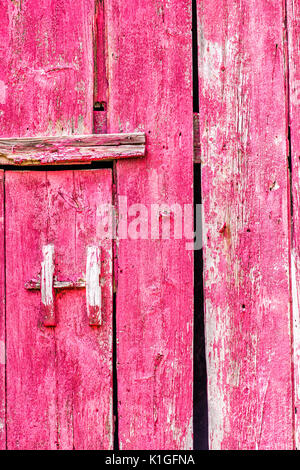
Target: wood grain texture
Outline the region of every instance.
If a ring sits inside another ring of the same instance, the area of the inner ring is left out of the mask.
[[[112,240],[102,238],[102,218],[99,204],[111,204],[112,185],[111,170],[95,170],[91,171],[35,172],[6,172],[6,241],[7,277],[10,281],[7,287],[7,444],[9,449],[111,449],[113,436],[112,395]],[[58,281],[74,281],[85,276],[87,249],[90,245],[101,246],[101,275],[104,280],[102,288],[102,327],[90,327],[84,289],[62,290],[56,291],[54,297],[56,320],[56,328],[45,328],[40,303],[41,292],[25,289],[25,282],[41,271],[42,247],[53,243],[55,250],[55,275]]]
[[[53,137],[45,136],[34,138],[20,138],[0,139],[0,164],[58,164],[82,162],[88,163],[94,161],[109,160],[123,158],[137,157],[145,155],[145,135],[141,133],[123,134],[74,136],[69,136]]]
[[[44,322],[44,326],[55,326],[56,324],[55,312],[54,299],[54,291],[53,287],[55,264],[55,254],[54,245],[50,244],[51,245],[44,245],[42,248],[43,259],[41,263],[41,304],[43,312]]]
[[[100,326],[102,322],[101,313],[102,304],[101,293],[101,286],[100,282],[101,270],[101,249],[97,246],[89,246],[87,250],[86,273],[86,293],[87,313],[89,320],[89,324],[93,326]]]
[[[9,340],[10,367],[8,371],[8,448],[112,448],[111,313],[111,272],[111,245],[104,246],[102,265],[103,274],[107,279],[103,289],[104,324],[98,329],[88,325],[84,289],[56,293],[58,321],[62,320],[55,328],[45,328],[39,315],[40,292],[29,292],[23,285],[35,276],[40,267],[42,238],[59,239],[58,264],[62,263],[63,248],[70,259],[84,270],[86,261],[82,249],[85,242],[92,243],[99,234],[92,231],[97,229],[100,215],[94,211],[103,198],[111,202],[111,174],[105,171],[88,176],[61,176],[63,181],[55,176],[41,182],[41,174],[35,173],[11,177],[10,203],[15,205],[16,213],[8,222],[16,238],[10,237],[8,251],[19,236],[18,249],[30,254],[11,276],[8,328],[15,328]],[[0,2],[0,31],[1,35],[0,54],[0,125],[2,138],[35,137],[91,134],[93,129],[94,65],[93,31],[95,14],[95,2],[91,0],[29,0],[17,2]],[[16,252],[10,251],[8,270],[16,260]],[[66,233],[73,235],[71,242],[73,249],[66,247]],[[25,186],[18,193],[19,183],[14,178],[22,180]],[[45,193],[52,201],[45,207]],[[101,374],[101,385],[96,390],[95,386]],[[23,326],[16,320],[22,315]],[[74,283],[79,278],[74,271]],[[67,281],[63,275],[58,282]],[[27,200],[28,211],[23,206]],[[65,267],[71,268],[71,260]],[[82,323],[80,315],[87,319]],[[65,207],[62,215],[58,210]],[[91,189],[86,195],[85,187]],[[59,229],[59,223],[66,225]],[[22,212],[17,210],[22,205]]]
[[[300,408],[300,304],[300,219],[299,215],[300,205],[300,180],[299,176],[300,166],[299,162],[300,156],[300,62],[299,58],[300,52],[300,6],[299,1],[287,0],[287,36],[288,40],[289,102],[290,145],[292,174],[292,192],[293,212],[292,250],[291,263],[293,306],[293,329],[294,351],[294,374],[295,420],[295,447],[300,450],[300,422],[299,418]]]
[[[198,0],[199,85],[200,105],[200,130],[202,169],[202,190],[204,209],[205,318],[208,378],[209,425],[210,448],[215,449],[289,449],[293,447],[293,403],[292,396],[289,269],[289,191],[288,176],[283,28],[284,14],[281,1],[244,0],[237,2],[230,0]]]
[[[5,244],[4,239],[5,231],[4,212],[5,214],[4,203],[4,174],[3,170],[0,170],[0,450],[4,450],[6,447],[6,411],[5,407],[6,401],[5,372],[6,355],[5,338]]]
[[[42,0],[38,2],[34,0],[18,1],[0,3],[0,24],[1,38],[0,59],[1,63],[0,78],[0,122],[1,136],[12,137],[71,134],[89,134],[93,132],[93,34],[94,0]]]
[[[168,240],[132,239],[119,239],[117,250],[118,259],[116,308],[117,312],[117,356],[119,441],[121,449],[188,449],[192,448],[193,334],[193,252],[185,250],[185,240]],[[181,204],[192,204],[193,148],[191,17],[191,1],[163,0],[152,2],[111,0],[106,3],[105,17],[107,34],[109,99],[108,106],[108,132],[129,132],[144,131],[147,136],[147,158],[143,161],[116,163],[117,192],[119,196],[127,196],[129,205],[142,202],[149,210],[152,203]]]

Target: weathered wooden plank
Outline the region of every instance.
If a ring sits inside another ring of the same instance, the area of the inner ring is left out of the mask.
[[[94,170],[78,172],[7,172],[6,194],[7,210],[7,277],[10,281],[7,292],[7,412],[8,449],[108,449],[112,448],[113,430],[112,401],[112,239],[103,239],[101,205],[111,204],[111,170]],[[79,279],[85,274],[88,245],[101,245],[102,295],[102,327],[90,327],[84,289],[62,290],[56,291],[54,297],[56,321],[56,328],[45,328],[44,315],[40,307],[41,295],[39,291],[29,292],[24,285],[25,281],[41,270],[42,248],[51,245],[55,247],[55,274],[59,283],[66,279]],[[32,205],[32,191],[37,197]],[[26,236],[20,226],[27,227]]]
[[[110,302],[110,279],[103,288],[104,309],[108,312],[102,332],[88,324],[84,291],[60,291],[59,295],[62,300],[65,296],[70,314],[78,303],[72,301],[78,294],[83,298],[76,315],[84,314],[88,330],[84,330],[82,344],[76,333],[83,331],[82,323],[70,320],[74,341],[61,340],[58,352],[60,360],[58,377],[56,368],[55,337],[60,331],[59,327],[45,329],[39,316],[40,292],[28,292],[23,285],[40,270],[42,243],[49,243],[43,238],[49,226],[49,240],[52,236],[50,219],[53,212],[58,222],[62,215],[58,210],[51,212],[52,199],[46,208],[44,202],[49,184],[45,179],[41,182],[38,175],[34,174],[22,173],[21,179],[27,187],[23,192],[11,181],[8,197],[18,214],[10,215],[8,229],[15,235],[10,237],[8,252],[11,284],[8,291],[10,316],[8,326],[12,331],[9,342],[8,352],[12,367],[8,367],[8,448],[41,448],[86,447],[102,446],[111,449],[112,431],[110,407],[112,386],[111,373],[108,363],[111,359]],[[4,138],[92,134],[93,130],[94,64],[94,53],[92,27],[95,14],[95,2],[90,0],[27,0],[12,2],[0,2],[0,26],[1,36],[0,59],[0,122],[1,134]],[[88,182],[84,178],[77,188],[83,199],[79,208],[74,201],[74,194],[69,194],[66,187],[67,200],[48,189],[59,206],[73,206],[73,215],[69,218],[80,222],[75,231],[72,224],[60,232],[63,238],[68,229],[73,235],[73,247],[77,232],[79,238],[85,223],[85,213],[84,184]],[[84,396],[76,395],[81,379],[76,380],[76,374],[64,379],[63,366],[65,357],[68,372],[74,370],[86,385]],[[100,401],[95,399],[96,390],[92,389],[92,381],[97,381],[102,370],[103,374]],[[105,182],[100,179],[104,186],[103,192],[96,190],[96,182],[91,183],[97,194],[93,203],[93,209],[100,201],[99,197],[108,189]],[[20,263],[16,253],[22,248],[31,257],[25,257]],[[94,217],[94,226],[99,219],[92,210],[86,218],[90,220]],[[69,403],[63,401],[64,394],[63,387],[68,391]],[[86,431],[85,424],[91,429],[98,428],[92,435]],[[109,263],[104,259],[104,272],[108,272]],[[59,303],[57,312],[59,322],[62,308]],[[56,387],[60,378],[62,382],[59,394]],[[63,221],[67,221],[69,211],[65,211]],[[30,200],[25,197],[27,189],[31,194]],[[73,178],[67,181],[72,188]],[[86,199],[88,203],[94,195],[90,195]],[[73,420],[76,425],[67,427]],[[87,339],[91,329],[92,337]],[[72,401],[72,386],[74,391],[74,396]],[[72,402],[75,410],[72,415]]]
[[[53,283],[53,288],[55,289],[59,289],[63,290],[68,289],[85,288],[87,283],[83,280],[79,279],[80,280],[70,281],[60,281],[54,280]],[[25,288],[29,290],[40,290],[41,288],[41,284],[40,280],[29,280],[31,281],[25,283]]]
[[[206,353],[207,358],[210,448],[215,449],[289,449],[293,447],[293,424],[291,362],[289,267],[289,197],[284,68],[283,19],[282,1],[244,0],[237,2],[230,0],[198,0],[199,81],[201,158],[205,232],[204,240]]]
[[[299,177],[300,165],[300,65],[299,54],[300,56],[300,6],[299,1],[287,0],[287,26],[289,73],[287,77],[289,80],[289,104],[290,145],[292,176],[291,181],[292,187],[293,219],[291,269],[292,278],[293,320],[293,333],[294,387],[295,421],[295,447],[300,450],[300,421],[299,417],[300,409],[300,308],[300,216],[299,212],[300,208],[300,179]]]
[[[151,240],[149,230],[147,239],[128,237],[123,233],[117,247],[118,260],[116,305],[117,313],[117,341],[118,421],[120,449],[188,449],[192,447],[193,319],[193,252],[185,250],[185,239]],[[116,163],[117,192],[119,196],[127,196],[128,208],[135,203],[142,204],[150,214],[151,204],[192,204],[193,129],[191,59],[191,1],[163,0],[159,2],[149,2],[112,0],[106,3],[106,28],[107,34],[109,99],[108,106],[108,132],[144,131],[147,135],[147,159]],[[143,226],[149,229],[144,210],[142,217]],[[129,213],[128,224],[132,221]]]
[[[40,175],[33,172],[8,172],[5,174],[6,214],[6,277],[8,281],[6,286],[7,376],[7,449],[57,449],[56,375],[55,368],[55,329],[44,327],[44,313],[41,308],[41,292],[27,292],[23,283],[41,270],[42,254],[42,247],[48,244],[47,233],[47,185],[46,174]],[[32,191],[38,196],[32,204]]]
[[[60,178],[60,172],[48,172],[49,194],[51,204],[48,210],[51,238],[56,248],[57,272],[58,280],[77,279],[86,275],[86,266],[89,246],[101,246],[101,271],[104,281],[102,288],[102,326],[90,326],[87,309],[86,294],[84,289],[57,291],[56,302],[57,325],[55,329],[56,349],[57,397],[59,435],[58,440],[59,449],[111,449],[113,440],[112,377],[112,239],[102,239],[102,205],[112,204],[112,177],[111,170],[98,170],[74,172],[63,171],[64,179]]]
[[[5,339],[5,256],[4,229],[5,225],[4,220],[4,172],[0,170],[0,449],[3,450],[6,448],[6,430],[5,415],[6,411],[5,408],[6,398],[5,375],[6,352]]]
[[[43,259],[41,266],[41,303],[43,307],[44,315],[44,322],[45,326],[55,326],[56,324],[55,315],[54,298],[53,279],[55,266],[54,263],[54,258],[55,254],[54,249],[54,245],[50,244],[42,247]]]
[[[86,163],[94,161],[109,160],[123,158],[145,156],[145,134],[141,133],[134,133],[132,134],[90,135],[82,136],[41,137],[35,138],[20,138],[0,139],[0,164],[43,164],[76,162],[78,160]]]

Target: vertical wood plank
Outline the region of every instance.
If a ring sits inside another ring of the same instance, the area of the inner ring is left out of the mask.
[[[193,251],[186,251],[185,240],[150,240],[150,229],[143,213],[143,222],[147,232],[144,239],[121,235],[117,248],[118,263],[116,304],[117,312],[117,358],[119,439],[121,449],[190,449],[192,445],[193,321]],[[129,161],[116,165],[117,195],[127,197],[128,208],[133,204],[139,203],[144,205],[150,217],[151,203],[182,204],[192,204],[193,123],[191,66],[192,62],[191,39],[191,1],[175,0],[152,2],[109,0],[106,4],[106,23],[108,46],[108,79],[109,85],[108,132],[127,132],[132,129],[145,131],[147,135],[147,156],[143,162]],[[129,225],[133,218],[128,216]]]
[[[289,273],[289,197],[285,95],[283,27],[284,14],[282,3],[277,1],[231,0],[198,0],[200,128],[202,171],[202,189],[204,209],[205,316],[207,357],[210,448],[215,449],[289,449],[293,447],[293,423],[292,396]]]
[[[113,365],[112,340],[113,290],[113,264],[112,241],[110,233],[106,234],[105,216],[111,211],[112,197],[112,171],[108,169],[81,172],[77,172],[74,181],[75,192],[85,194],[84,188],[88,188],[87,194],[81,198],[86,208],[85,212],[78,211],[76,221],[77,242],[75,251],[77,260],[84,259],[85,264],[87,253],[86,246],[98,246],[101,258],[101,326],[89,326],[85,306],[84,323],[81,331],[87,333],[83,338],[85,345],[81,346],[82,339],[79,337],[82,383],[79,394],[75,394],[74,401],[75,418],[74,423],[74,447],[79,449],[106,450],[111,450],[113,446],[113,379],[112,375]],[[92,429],[91,433],[86,433],[85,429]]]
[[[5,225],[4,216],[5,212],[4,207],[4,171],[0,169],[0,449],[3,450],[6,448],[6,425],[5,420],[6,408],[5,410],[6,402],[5,371],[6,363],[5,327],[5,256],[4,229]]]
[[[299,215],[300,205],[300,180],[299,176],[300,166],[299,162],[300,154],[300,63],[299,59],[300,49],[300,6],[299,1],[287,0],[287,28],[289,71],[289,109],[290,143],[292,174],[292,198],[293,208],[292,212],[293,218],[292,247],[291,266],[292,279],[293,311],[294,369],[295,417],[295,447],[300,450],[300,422],[299,418],[300,408],[300,312],[299,308],[300,304],[300,219]]]
[[[6,313],[7,359],[6,371],[7,375],[7,449],[57,449],[57,434],[55,333],[54,328],[44,327],[44,313],[41,308],[41,291],[27,291],[24,284],[41,272],[42,247],[48,244],[47,239],[47,186],[46,173],[40,174],[33,172],[5,172],[6,214],[6,280]]]
[[[102,297],[102,326],[90,326],[87,310],[86,289],[59,291],[56,295],[57,326],[55,331],[56,349],[58,425],[59,429],[58,444],[61,449],[111,449],[113,433],[112,388],[112,240],[101,238],[102,230],[102,205],[111,204],[112,192],[112,177],[110,169],[80,171],[48,172],[49,191],[50,225],[48,236],[56,248],[57,272],[58,280],[75,280],[86,275],[86,266],[89,246],[101,246],[101,276],[103,276]]]

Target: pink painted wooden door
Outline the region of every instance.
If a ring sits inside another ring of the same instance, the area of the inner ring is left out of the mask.
[[[0,268],[0,296],[4,291],[4,275],[7,281],[7,365],[0,368],[0,419],[5,423],[5,403],[7,403],[7,440],[9,448],[42,447],[111,447],[111,373],[110,300],[106,296],[106,323],[99,328],[88,326],[84,289],[55,291],[56,327],[44,327],[40,307],[41,292],[23,288],[39,272],[45,247],[53,246],[56,265],[54,274],[64,281],[66,277],[80,277],[85,268],[88,244],[98,243],[96,203],[113,199],[118,213],[125,197],[131,210],[137,204],[143,204],[150,213],[152,204],[193,204],[193,146],[191,0],[161,0],[157,2],[141,2],[137,0],[27,0],[12,2],[0,2],[0,128],[1,138],[84,135],[95,132],[110,133],[144,132],[147,136],[146,158],[113,163],[112,193],[107,190],[108,172],[40,173],[6,173],[6,228],[1,218],[4,196],[0,192],[0,236],[6,232],[7,241],[0,239],[0,259],[6,256],[7,272]],[[114,269],[117,389],[115,395],[120,449],[191,449],[193,441],[193,252],[186,250],[184,239],[161,240],[151,239],[150,230],[148,239],[119,236],[114,245]],[[5,316],[0,302],[0,341],[5,339]],[[110,250],[107,246],[103,252],[103,263],[108,263]],[[1,446],[5,445],[5,426],[0,426]],[[109,289],[108,276],[103,290]]]
[[[102,235],[104,228],[101,207],[112,202],[112,180],[111,169],[89,171],[9,171],[5,173],[5,230],[6,324],[6,435],[8,449],[108,449],[112,448],[113,426],[112,393],[112,240]],[[56,326],[45,326],[45,319],[43,275],[47,276],[47,265],[43,272],[42,263],[47,263],[44,255],[50,252],[53,256],[53,307]],[[100,303],[101,320],[98,326],[90,325],[89,308],[95,307]],[[97,263],[101,298],[93,302],[93,281],[93,269],[97,271]],[[99,255],[92,267],[90,257],[94,249]],[[29,288],[37,282],[37,289]]]

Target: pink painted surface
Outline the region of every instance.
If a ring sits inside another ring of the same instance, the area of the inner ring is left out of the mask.
[[[117,248],[118,263],[117,278],[117,357],[119,436],[121,449],[188,449],[192,447],[193,335],[193,252],[185,249],[185,240],[120,239]],[[108,132],[146,131],[147,137],[147,158],[140,162],[124,162],[116,164],[117,194],[128,198],[128,206],[137,203],[145,204],[149,210],[152,203],[183,204],[192,203],[193,125],[192,105],[191,48],[191,2],[174,0],[150,2],[112,0],[106,3],[105,24],[107,34],[109,99],[108,106]],[[128,216],[128,224],[134,218]]]
[[[41,0],[37,2],[33,0],[19,1],[13,2],[0,2],[0,24],[1,38],[0,59],[1,63],[0,78],[0,122],[1,136],[5,137],[74,134],[91,134],[93,130],[93,40],[92,29],[94,14],[94,0]]]
[[[295,447],[300,450],[300,423],[299,419],[300,409],[300,219],[299,215],[300,205],[300,180],[299,175],[300,167],[299,163],[300,153],[300,54],[300,6],[299,1],[287,0],[287,29],[289,60],[289,104],[291,159],[292,171],[292,191],[293,213],[292,248],[291,264],[293,305],[293,323],[294,381],[295,403]]]
[[[238,3],[232,0],[198,0],[199,82],[200,104],[200,128],[202,171],[202,189],[204,209],[205,318],[208,378],[209,424],[210,448],[215,449],[289,449],[293,447],[293,418],[289,270],[289,191],[287,151],[285,81],[282,1],[244,0]]]
[[[111,203],[112,185],[111,170],[39,172],[6,172],[6,248],[7,306],[7,445],[9,449],[112,449],[113,430],[112,401],[112,241],[101,237],[103,221],[99,205]],[[54,299],[56,328],[45,327],[40,292],[26,289],[25,284],[40,273],[43,246],[53,244],[55,249],[55,275],[58,281],[75,281],[86,276],[87,248],[91,246],[101,247],[101,275],[103,279],[101,312],[102,322],[100,327],[90,327],[87,310],[85,289],[72,289],[55,291]]]
[[[5,390],[5,318],[5,269],[4,236],[4,174],[3,170],[0,170],[0,449],[3,450],[6,448],[6,437],[5,414],[6,391]]]

